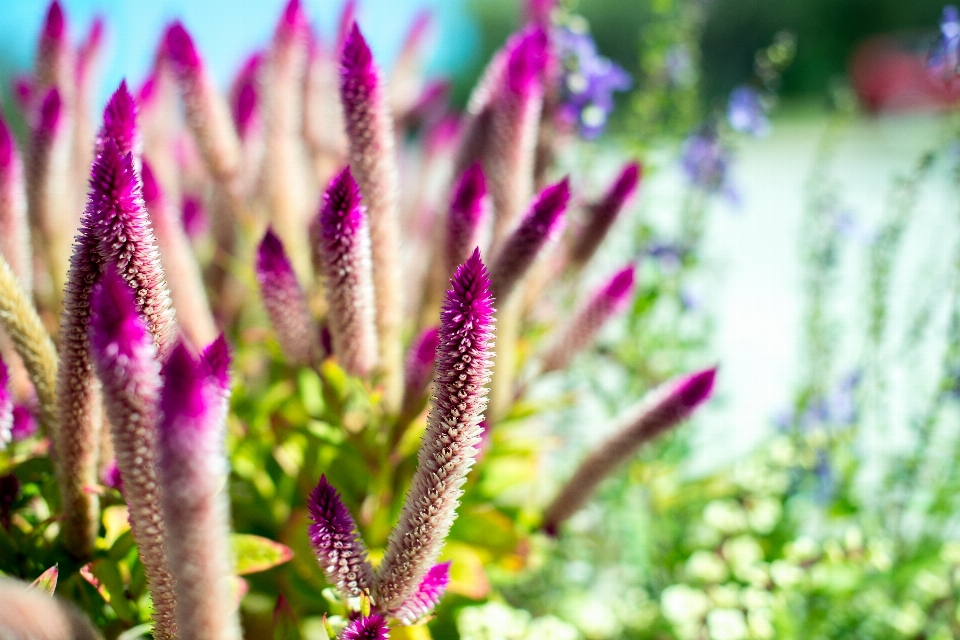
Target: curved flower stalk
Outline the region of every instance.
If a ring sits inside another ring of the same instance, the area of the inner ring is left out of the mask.
[[[569,253],[569,260],[572,267],[580,268],[590,260],[627,202],[637,190],[643,170],[638,162],[632,162],[625,166],[600,200],[588,207],[588,219],[574,241]]]
[[[159,364],[153,338],[137,311],[132,289],[111,266],[103,275],[91,294],[90,338],[93,363],[102,385],[106,412],[113,438],[113,445],[125,499],[128,505],[131,530],[144,566],[153,604],[156,638],[173,639],[177,637],[174,580],[165,558],[165,530],[159,503],[159,488],[155,467],[156,415],[161,382]]]
[[[162,485],[161,501],[166,529],[167,555],[170,568],[176,577],[177,624],[181,638],[214,638],[226,640],[239,640],[241,633],[231,591],[232,573],[229,538],[229,513],[225,485],[227,466],[223,444],[225,411],[224,395],[221,382],[209,374],[208,367],[194,357],[182,342],[174,347],[161,372],[163,385],[160,396],[160,419],[158,425],[158,474]]]
[[[218,334],[204,287],[200,268],[177,210],[168,201],[154,175],[151,165],[144,159],[141,173],[143,186],[142,191],[144,202],[157,242],[165,275],[170,287],[170,293],[180,326],[187,338],[194,344],[207,344],[216,338]]]
[[[14,417],[14,409],[13,396],[10,386],[10,377],[8,367],[0,356],[0,450],[2,450],[11,442]]]
[[[299,277],[303,280],[311,278],[309,241],[302,230],[309,214],[311,194],[307,186],[307,154],[301,138],[304,106],[303,84],[306,70],[310,29],[300,0],[289,0],[277,25],[260,74],[261,89],[258,94],[261,100],[265,129],[265,142],[261,181],[264,199],[272,226],[283,242]]]
[[[340,636],[340,640],[388,640],[389,636],[389,629],[386,620],[382,615],[374,614],[369,616],[358,618],[350,622],[343,631]]]
[[[416,593],[408,599],[400,609],[393,614],[395,618],[407,625],[411,625],[429,614],[439,602],[446,590],[449,580],[449,572],[451,561],[433,566],[427,573],[420,584]]]
[[[23,290],[30,294],[33,288],[33,275],[29,225],[27,218],[27,205],[22,161],[14,137],[0,113],[0,254],[5,257],[18,279]]]
[[[635,267],[630,265],[617,273],[587,301],[583,307],[577,311],[571,321],[561,330],[543,358],[543,372],[550,372],[565,368],[575,356],[589,346],[606,322],[625,308],[629,302],[635,279]]]
[[[378,353],[374,306],[374,285],[372,279],[370,238],[359,188],[348,166],[333,180],[325,193],[319,216],[310,228],[317,260],[325,279],[325,290],[329,306],[328,321],[334,352],[344,369],[354,375],[367,376],[377,364]]]
[[[423,409],[427,391],[435,373],[436,354],[439,341],[439,327],[432,327],[423,331],[412,344],[406,359],[405,388],[398,424],[402,427]]]
[[[403,389],[402,350],[400,333],[402,280],[400,271],[399,248],[398,176],[396,164],[392,118],[388,110],[381,74],[373,59],[372,53],[355,23],[344,44],[341,59],[340,91],[348,142],[350,166],[366,205],[370,229],[380,370],[383,376],[385,406],[391,413],[399,408]]]
[[[355,597],[369,592],[373,585],[373,570],[367,559],[367,551],[357,531],[356,523],[341,500],[337,491],[330,485],[325,476],[321,476],[320,481],[308,500],[308,508],[313,522],[308,529],[311,546],[328,581],[345,597]]]
[[[540,76],[546,57],[547,35],[541,28],[533,28],[521,36],[507,58],[502,79],[493,99],[490,126],[490,140],[486,147],[483,159],[494,211],[493,246],[497,246],[514,227],[533,189],[533,173],[538,127],[543,98],[543,89]]]
[[[33,640],[99,640],[103,637],[98,633],[87,618],[73,605],[62,599],[32,588],[26,583],[0,576],[0,602],[5,603],[0,609],[0,637],[9,638],[29,638]]]
[[[584,506],[600,483],[634,455],[645,444],[685,420],[710,397],[714,386],[716,369],[712,368],[689,375],[667,384],[644,401],[639,413],[618,430],[585,459],[546,510],[541,528],[550,535],[556,535],[562,523]]]
[[[555,233],[560,225],[570,197],[569,178],[548,187],[541,192],[520,224],[502,244],[497,253],[490,270],[491,292],[502,307],[533,264],[541,250]]]
[[[462,486],[476,456],[484,410],[493,354],[494,309],[486,270],[478,250],[454,273],[441,316],[434,396],[418,457],[418,465],[397,524],[390,536],[386,553],[378,571],[373,595],[378,611],[394,617],[416,596],[424,578],[435,563],[455,517]]]
[[[59,89],[55,86],[46,93],[38,107],[36,123],[32,133],[27,172],[27,194],[29,215],[41,231],[42,241],[38,246],[43,247],[48,268],[52,279],[54,304],[59,300],[67,272],[70,242],[76,227],[76,218],[69,213],[73,210],[70,190],[71,128],[67,106]]]
[[[401,120],[418,102],[424,86],[423,69],[424,50],[428,42],[432,24],[432,14],[426,10],[421,10],[415,16],[397,58],[392,71],[389,86],[389,95],[392,114]]]
[[[316,363],[322,356],[319,340],[319,332],[308,308],[304,294],[280,238],[269,227],[257,250],[256,274],[265,308],[278,339],[284,356],[292,365],[306,366]]]

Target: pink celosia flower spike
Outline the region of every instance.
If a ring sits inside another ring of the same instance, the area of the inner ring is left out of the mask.
[[[158,429],[158,473],[162,487],[161,502],[167,534],[167,553],[169,565],[176,578],[177,624],[181,638],[210,638],[238,640],[241,636],[231,585],[232,572],[229,537],[229,513],[225,482],[228,469],[224,449],[224,421],[226,413],[221,385],[207,373],[207,367],[193,356],[182,342],[173,349],[160,374],[164,382],[160,397],[160,417]]]
[[[96,148],[100,151],[108,139],[112,139],[122,154],[131,153],[134,159],[135,167],[139,168],[143,144],[136,121],[137,105],[127,86],[125,78],[105,106],[102,126],[96,137]]]
[[[309,525],[308,531],[311,546],[329,582],[345,597],[354,597],[370,590],[373,585],[373,570],[367,559],[367,551],[357,531],[356,523],[335,489],[330,485],[325,476],[321,476],[319,483],[311,494],[307,504],[313,524]]]
[[[328,319],[334,352],[344,369],[354,375],[368,375],[377,364],[377,336],[375,323],[369,231],[359,188],[352,176],[350,168],[346,168],[333,180],[325,193],[319,216],[311,226],[311,236],[320,270],[325,280],[325,290],[330,309]]]
[[[446,590],[449,580],[449,572],[451,561],[433,566],[425,575],[416,593],[409,598],[393,615],[398,620],[407,625],[411,625],[429,614],[439,602]]]
[[[399,257],[398,174],[396,164],[392,118],[388,111],[380,72],[373,60],[372,53],[355,23],[344,45],[341,60],[340,94],[345,118],[351,168],[367,208],[371,240],[378,340],[380,356],[379,366],[383,376],[385,405],[389,411],[397,411],[403,390],[402,349],[400,334],[402,281]]]
[[[59,88],[66,104],[72,102],[74,77],[74,59],[69,37],[67,21],[60,3],[54,0],[49,6],[38,43],[34,66],[34,96],[42,96],[45,91],[55,86]]]
[[[694,411],[710,397],[714,387],[716,367],[685,376],[664,386],[645,400],[638,413],[628,421],[584,460],[545,512],[542,528],[550,535],[556,535],[561,524],[585,505],[598,485],[635,454],[641,446],[690,417]]]
[[[182,331],[193,344],[205,344],[215,339],[218,334],[206,294],[199,265],[176,208],[169,203],[154,175],[151,165],[144,159],[141,173],[143,184],[142,192],[145,206],[156,237],[165,274],[170,286],[171,297]]]
[[[231,358],[228,344],[224,335],[220,334],[217,338],[206,347],[201,354],[200,361],[204,368],[205,374],[209,376],[224,397],[229,397],[230,387],[229,367]]]
[[[491,291],[501,307],[535,261],[541,250],[561,224],[570,197],[569,180],[566,178],[560,182],[550,186],[542,191],[521,223],[502,244],[494,260],[490,271]]]
[[[259,283],[264,304],[285,358],[292,364],[298,366],[307,366],[316,362],[321,356],[318,338],[319,332],[310,312],[303,292],[280,238],[269,227],[258,248],[256,267],[256,276]]]
[[[640,181],[642,169],[639,163],[634,162],[625,166],[602,198],[588,208],[588,219],[576,238],[569,254],[571,263],[577,267],[584,265],[594,254],[629,199],[636,191]]]
[[[242,145],[242,161],[240,181],[244,187],[245,195],[250,196],[259,186],[259,177],[262,166],[264,151],[264,128],[261,104],[261,93],[258,88],[258,78],[263,65],[263,53],[257,52],[249,57],[239,71],[232,84],[229,97],[232,116]]]
[[[394,617],[417,592],[424,578],[435,563],[455,517],[462,486],[476,456],[484,410],[493,355],[494,309],[486,270],[478,249],[453,275],[441,315],[433,400],[418,457],[418,464],[396,526],[390,535],[386,553],[378,570],[373,598],[378,611]]]
[[[350,622],[343,631],[340,636],[340,640],[388,640],[389,636],[389,629],[386,620],[382,615],[374,614],[370,616],[358,618]]]
[[[12,134],[0,113],[0,252],[7,260],[20,283],[22,289],[29,295],[33,288],[33,273],[29,226],[27,216],[27,205],[22,161]]]
[[[415,16],[392,71],[389,88],[391,107],[394,114],[401,118],[416,105],[424,87],[423,69],[424,53],[432,23],[432,15],[429,11],[421,10]]]
[[[92,162],[94,149],[93,112],[92,102],[96,89],[96,72],[103,48],[104,32],[104,21],[102,17],[96,17],[92,22],[83,40],[77,49],[75,67],[74,123],[72,156],[74,165],[72,177],[76,184],[75,197],[82,203],[88,168]]]
[[[475,163],[461,175],[455,187],[450,205],[446,228],[445,259],[445,278],[452,274],[457,265],[462,264],[479,243],[480,235],[487,210],[486,201],[487,188],[481,164]]]
[[[439,341],[439,327],[432,327],[423,331],[412,344],[406,359],[405,382],[405,388],[398,426],[402,427],[423,409],[426,398],[426,393],[435,373],[436,352]],[[397,433],[398,438],[403,433]]]
[[[543,371],[548,372],[565,368],[575,356],[589,345],[606,322],[626,307],[633,289],[635,276],[635,267],[630,265],[617,273],[588,300],[559,333],[543,359]]]
[[[495,248],[513,228],[533,190],[533,172],[538,126],[543,98],[543,89],[540,78],[546,57],[547,35],[541,28],[534,28],[523,34],[509,53],[501,83],[493,99],[489,143],[485,146],[484,165],[493,204],[494,216],[493,242]]]
[[[156,638],[177,638],[174,581],[165,558],[165,530],[159,503],[159,489],[155,463],[156,415],[161,382],[159,364],[153,338],[137,311],[133,291],[111,266],[93,289],[91,299],[90,342],[95,369],[102,385],[107,417],[112,432],[114,449],[124,497],[128,505],[131,530],[143,563],[153,603]]]
[[[13,395],[10,388],[10,378],[8,369],[5,362],[0,357],[0,450],[2,450],[12,441],[12,434],[14,415]]]

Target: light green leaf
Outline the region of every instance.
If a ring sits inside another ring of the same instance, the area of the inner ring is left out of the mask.
[[[46,570],[31,583],[30,588],[38,590],[47,594],[53,596],[57,585],[58,577],[58,565],[54,565]]]
[[[235,573],[240,576],[264,571],[288,561],[293,557],[294,553],[289,547],[263,537],[247,534],[232,534],[231,539],[234,553]]]

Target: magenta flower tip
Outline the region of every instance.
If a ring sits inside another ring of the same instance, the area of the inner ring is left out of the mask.
[[[290,0],[285,7],[281,19],[277,29],[294,30],[307,25],[307,19],[300,0]]]
[[[511,92],[518,94],[524,94],[528,92],[537,84],[546,59],[548,40],[546,33],[541,27],[535,27],[525,34],[511,53],[507,63],[507,83]]]
[[[9,387],[9,373],[6,365],[2,358],[0,358],[0,450],[11,440],[14,417],[13,411],[14,409],[12,393]]]
[[[487,269],[482,259],[479,247],[477,247],[469,259],[458,267],[451,281],[451,288],[447,294],[448,301],[441,315],[441,325],[455,326],[460,324],[485,334],[491,331],[492,316],[494,312],[493,301],[489,288],[490,283]],[[467,316],[474,316],[477,321],[471,323]]]
[[[115,212],[121,215],[132,215],[140,209],[137,199],[140,194],[138,182],[133,166],[132,154],[122,154],[114,138],[107,138],[102,147],[100,155],[95,159],[91,172],[90,185],[89,206],[101,216],[108,212]]]
[[[121,354],[130,358],[142,343],[152,343],[152,337],[138,312],[133,291],[129,285],[117,272],[112,265],[107,269],[93,289],[90,304],[91,313],[90,328],[91,343],[95,352],[101,354]]]
[[[476,221],[482,213],[482,199],[487,193],[486,179],[481,165],[478,161],[471,166],[460,176],[451,205],[451,210],[467,218],[472,221]]]
[[[45,20],[43,30],[43,37],[47,39],[58,40],[64,37],[66,25],[65,17],[60,3],[56,0],[50,4]]]
[[[348,166],[344,169],[333,179],[324,195],[324,205],[321,213],[320,220],[325,238],[337,238],[355,234],[363,223],[364,215],[361,205],[361,195],[359,187]]]
[[[152,72],[143,82],[137,92],[136,100],[139,105],[149,105],[156,93],[157,83],[157,76],[156,72]]]
[[[60,93],[56,87],[49,89],[41,105],[40,120],[38,128],[38,132],[44,135],[51,135],[59,123],[62,110],[62,102]]]
[[[122,492],[123,486],[120,470],[115,461],[110,462],[101,474],[101,482],[104,486],[115,489]]]
[[[286,253],[282,241],[269,226],[258,248],[256,266],[258,279],[262,280],[283,275],[293,272],[292,265]]]
[[[1,113],[0,115],[0,170],[4,170],[9,167],[13,159],[15,143],[11,133]]]
[[[565,177],[562,181],[546,188],[541,192],[533,206],[531,214],[532,219],[545,226],[549,233],[560,219],[568,204],[570,197],[569,177]]]
[[[141,166],[142,196],[145,203],[149,206],[162,198],[162,194],[161,189],[154,175],[150,164],[144,159]]]
[[[231,358],[229,346],[224,335],[221,333],[216,339],[205,348],[201,354],[200,360],[206,376],[210,377],[222,390],[226,391],[229,387],[230,382],[229,369],[231,362]]]
[[[209,222],[204,204],[198,196],[191,194],[184,194],[181,205],[182,211],[182,224],[189,238],[194,239],[205,233],[209,226]]]
[[[167,55],[180,67],[185,70],[197,70],[201,65],[200,58],[192,38],[181,22],[176,21],[168,27],[164,40],[164,44]]]
[[[451,560],[433,566],[426,574],[420,584],[416,593],[411,596],[393,616],[406,624],[412,624],[430,613],[439,602],[449,585]]]
[[[428,34],[433,22],[433,15],[430,10],[423,8],[417,12],[413,20],[407,39],[407,46],[418,46]]]
[[[36,89],[34,81],[30,74],[22,74],[15,77],[13,81],[13,88],[14,94],[21,108],[25,110],[33,102],[34,93]]]
[[[109,100],[104,111],[102,128],[99,134],[98,144],[102,144],[105,139],[112,138],[122,153],[129,153],[135,150],[137,133],[136,117],[137,105],[127,86],[125,78]]]
[[[385,618],[377,613],[370,616],[359,618],[350,622],[340,636],[340,640],[387,640],[389,637],[389,628]]]
[[[710,397],[714,389],[717,366],[691,374],[678,382],[674,392],[680,404],[691,410],[703,403]]]
[[[371,87],[375,81],[373,71],[373,57],[370,49],[357,24],[354,22],[345,42],[341,56],[341,73],[347,79],[360,82]]]
[[[642,166],[637,162],[632,162],[625,166],[618,178],[611,187],[610,191],[607,197],[613,207],[619,209],[627,199],[634,193],[638,186],[642,175]]]
[[[38,421],[28,407],[21,405],[16,405],[13,409],[13,422],[11,432],[13,441],[19,441],[35,435],[38,430]]]
[[[235,124],[242,137],[245,137],[257,113],[258,101],[257,79],[263,58],[262,53],[258,52],[250,56],[239,72],[234,85],[232,109]]]
[[[424,365],[428,364],[432,365],[435,362],[437,347],[439,343],[439,327],[435,326],[427,329],[423,331],[416,342],[416,347],[413,351],[413,355],[416,362]]]
[[[606,296],[615,301],[619,301],[624,299],[628,296],[632,289],[635,281],[635,266],[631,264],[616,274],[609,282],[604,291]]]
[[[199,419],[210,410],[209,397],[205,392],[206,374],[201,364],[181,339],[171,352],[161,371],[161,376],[164,381],[164,385],[159,408],[165,417],[159,424],[173,431],[180,431],[187,427],[197,430],[211,426],[219,429],[219,424],[209,425],[210,421]],[[181,434],[189,438],[191,434],[171,433],[161,433],[161,438],[173,437],[179,439]],[[178,415],[189,419],[177,420]]]
[[[366,559],[366,552],[362,542],[356,534],[356,523],[335,489],[323,474],[308,501],[308,509],[313,523],[308,528],[310,543],[329,581],[335,585],[343,595],[356,595],[369,588],[372,576],[372,570]]]

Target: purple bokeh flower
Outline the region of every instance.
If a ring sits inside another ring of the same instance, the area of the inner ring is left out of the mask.
[[[345,597],[353,597],[371,589],[373,584],[373,570],[367,559],[366,549],[357,532],[357,526],[349,511],[342,502],[338,493],[322,474],[318,484],[308,499],[308,507],[313,524],[308,527],[310,544],[329,582]]]
[[[36,418],[29,408],[23,405],[16,405],[13,409],[13,422],[11,430],[11,435],[14,442],[20,441],[30,437],[36,434],[38,430],[38,422]]]
[[[732,195],[733,192],[729,183],[729,170],[732,160],[730,151],[721,141],[715,127],[705,126],[686,138],[681,149],[681,166],[689,181],[697,187],[710,194],[721,193]]]
[[[386,620],[382,615],[374,614],[370,616],[358,618],[350,622],[343,631],[339,640],[387,640],[389,637],[389,629]]]
[[[629,74],[622,68],[597,52],[596,44],[589,34],[566,27],[560,27],[553,31],[563,69],[561,89],[564,109],[577,124],[581,135],[587,139],[597,138],[603,131],[614,107],[613,92],[625,91],[631,87],[632,81]]]
[[[767,108],[761,95],[757,90],[750,86],[742,85],[734,89],[730,94],[727,111],[727,121],[733,129],[741,133],[745,133],[755,136],[763,136],[769,133],[770,125],[767,115]]]

